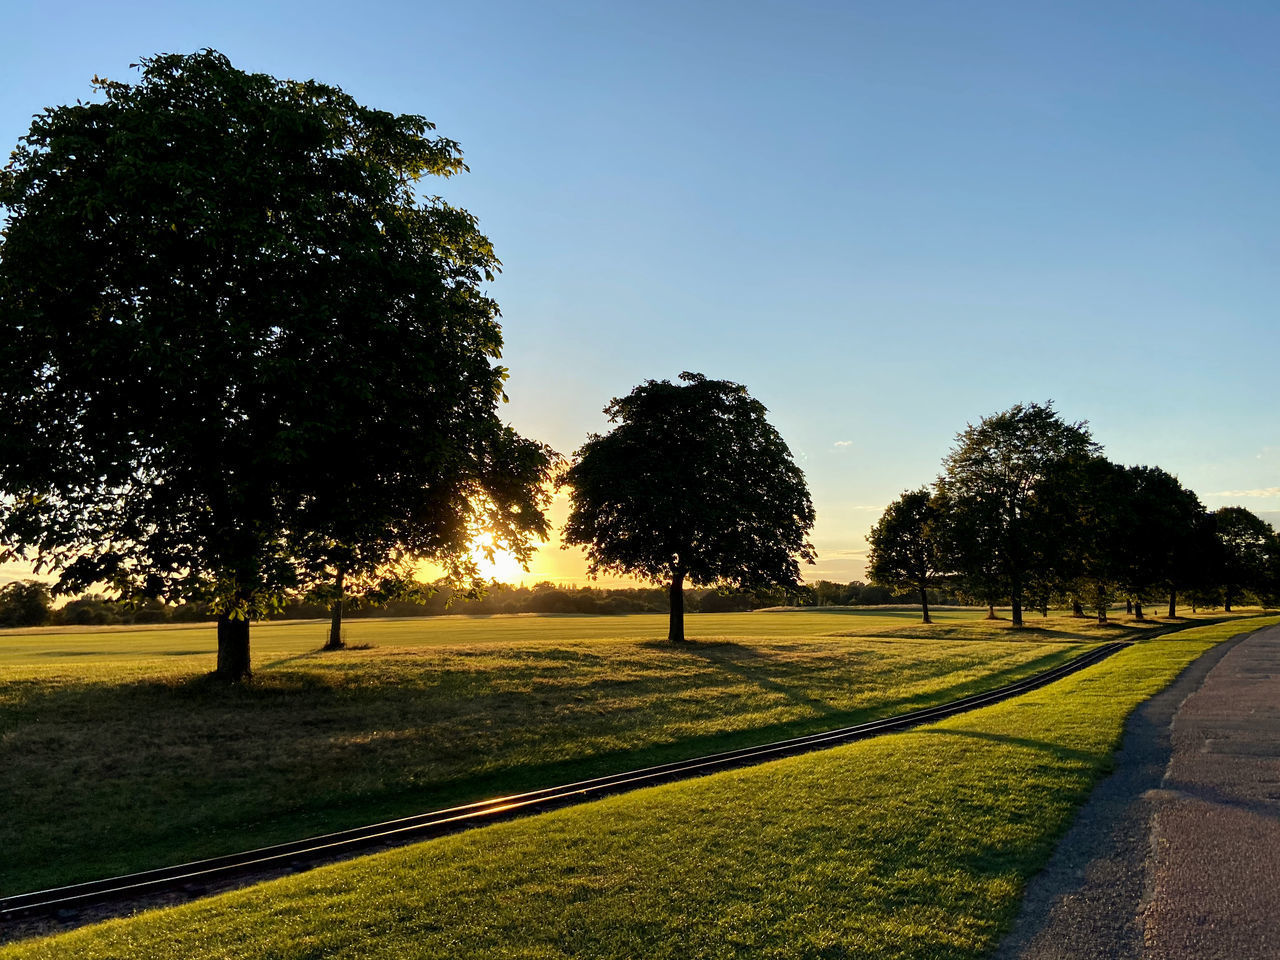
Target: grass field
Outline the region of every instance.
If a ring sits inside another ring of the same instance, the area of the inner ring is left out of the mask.
[[[1078,805],[1110,764],[1126,715],[1214,643],[1246,627],[1278,622],[1271,619],[1201,628],[1138,644],[1097,666],[1030,695],[913,731],[749,769],[652,789],[394,851],[192,904],[0,950],[2,960],[49,958],[301,958],[822,957],[859,956],[906,960],[975,960],[990,951],[1015,914],[1025,880],[1044,863]]]
[[[0,631],[0,671],[28,676],[90,677],[98,670],[109,680],[148,675],[207,672],[211,667],[217,641],[211,624],[87,627],[43,627]],[[421,647],[483,644],[518,645],[584,640],[660,639],[667,635],[666,614],[597,617],[572,615],[454,616],[406,619],[348,619],[343,628],[348,645],[375,644],[381,647]],[[686,617],[691,638],[798,637],[824,635],[849,630],[864,636],[904,630],[914,636],[920,613],[906,609],[865,611],[817,610],[776,613],[697,614]],[[274,669],[287,659],[314,652],[327,639],[328,621],[281,621],[253,624],[252,635],[254,670]],[[981,622],[982,610],[945,610],[934,614],[939,626]],[[1075,639],[1075,630],[1065,629],[1063,639]]]
[[[933,627],[922,627],[910,611],[714,614],[690,617],[691,633],[710,638],[679,649],[663,643],[664,617],[511,617],[351,622],[348,641],[373,648],[320,655],[323,624],[278,623],[254,627],[255,680],[232,690],[207,682],[215,638],[210,627],[32,631],[0,635],[0,794],[6,798],[6,816],[0,820],[0,893],[11,893],[240,849],[464,801],[822,729],[955,698],[1060,663],[1094,640],[1133,632],[1059,617],[1014,636],[1005,622],[985,623],[972,612],[943,612]]]

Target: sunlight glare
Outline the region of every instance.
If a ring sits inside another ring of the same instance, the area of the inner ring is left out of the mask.
[[[491,534],[483,534],[472,542],[471,549],[481,577],[486,581],[492,580],[513,585],[517,585],[528,575],[514,555],[503,549],[493,547],[493,539]],[[486,547],[492,548],[492,561],[486,555]]]

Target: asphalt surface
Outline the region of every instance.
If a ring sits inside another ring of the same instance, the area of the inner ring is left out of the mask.
[[[1015,927],[996,952],[996,960],[1280,960],[1280,627],[1271,627],[1215,647],[1189,667],[1174,684],[1136,710],[1127,726],[1114,774],[1099,785],[1043,872],[1032,881]]]

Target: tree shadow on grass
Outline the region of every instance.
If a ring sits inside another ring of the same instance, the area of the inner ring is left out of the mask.
[[[754,647],[730,641],[714,641],[702,643],[688,643],[677,646],[669,645],[674,653],[701,660],[760,688],[779,695],[791,702],[811,709],[822,715],[831,716],[842,712],[839,708],[821,699],[799,693],[795,688],[794,671],[779,670],[776,665],[779,657]],[[785,683],[782,677],[792,676],[791,684]],[[657,643],[647,642],[646,646],[657,647]]]
[[[353,685],[343,669],[264,668],[250,684],[226,685],[201,676],[24,691],[0,717],[30,731],[25,770],[57,775],[25,800],[33,807],[48,803],[58,783],[87,785],[85,810],[118,808],[127,784],[130,810],[107,825],[84,812],[66,828],[104,837],[98,848],[77,853],[76,863],[58,864],[50,851],[78,842],[75,835],[28,846],[20,869],[36,886],[156,865],[155,860],[189,859],[495,796],[834,729],[989,689],[1064,659],[1066,650],[1046,651],[1027,663],[853,709],[813,694],[831,660],[786,657],[785,652],[725,641],[669,648],[675,672],[627,662],[636,679],[611,672],[585,682],[569,674],[545,677],[547,662],[600,659],[581,650],[551,648],[494,669],[483,663],[449,672],[431,668],[401,677],[392,669]],[[716,714],[734,703],[711,696],[690,707],[689,694],[720,684],[724,696],[740,696],[745,682],[804,716],[733,730],[734,710],[718,721]],[[211,764],[201,759],[201,745],[235,728],[238,738]],[[49,750],[83,757],[91,772],[67,762],[51,772],[43,758]],[[168,754],[170,717],[182,717],[178,738],[191,745]],[[611,683],[599,705],[585,687]],[[563,750],[546,749],[547,737],[572,740]],[[96,744],[103,738],[117,747],[109,757]],[[20,839],[24,828],[16,820],[9,835]],[[617,712],[603,709],[614,696]],[[35,725],[42,716],[59,722]]]
[[[976,730],[928,728],[915,732],[919,735],[930,737],[954,737],[1028,748],[1051,756],[1058,761],[1082,762],[1091,766],[1096,763],[1097,756],[1094,752],[1072,748],[1046,741]]]
[[[1152,639],[1192,625],[1213,625],[1229,618],[1187,620],[1180,618],[1172,621],[1152,619],[1142,621],[1110,620],[1104,623],[1085,618],[1070,624],[1055,623],[1051,626],[1037,626],[1030,620],[1023,628],[1005,627],[997,632],[992,631],[987,620],[956,624],[915,625],[890,629],[867,635],[868,639],[891,639],[1020,642],[1105,642],[1120,639]],[[855,633],[841,633],[834,636],[862,636]]]

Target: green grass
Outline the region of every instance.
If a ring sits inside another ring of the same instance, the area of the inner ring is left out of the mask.
[[[1214,643],[1242,629],[1278,621],[1275,617],[1248,623],[1228,623],[1143,642],[1069,679],[1020,698],[911,732],[689,782],[660,787],[382,854],[191,904],[0,950],[2,960],[45,958],[301,958],[858,957],[964,960],[986,955],[1012,920],[1025,882],[1043,863],[1095,781],[1109,768],[1126,716]]]
[[[254,627],[256,680],[233,690],[207,681],[215,637],[209,627],[24,632],[0,637],[0,796],[6,797],[6,816],[0,819],[0,893],[13,893],[214,855],[486,797],[819,730],[948,700],[1055,665],[1083,649],[1081,644],[1127,631],[1052,617],[1040,632],[1010,633],[1007,622],[988,623],[966,610],[928,628],[911,622],[911,611],[705,615],[690,618],[691,630],[703,635],[735,630],[738,639],[707,640],[675,649],[662,642],[662,617],[513,617],[351,622],[350,642],[376,644],[372,649],[318,654],[323,625],[282,623]],[[853,636],[813,636],[820,628]]]
[[[206,672],[212,669],[217,640],[210,624],[102,627],[44,627],[0,631],[0,676],[100,677],[113,680],[137,676]],[[453,616],[396,620],[358,619],[345,621],[344,631],[348,644],[413,647],[469,645],[477,644],[520,645],[582,640],[662,639],[667,633],[667,616],[654,614],[600,617],[571,615]],[[800,637],[851,631],[859,635],[873,635],[919,624],[919,612],[911,609],[860,611],[845,608],[836,614],[819,610],[778,613],[697,614],[686,617],[691,638]],[[328,623],[316,621],[254,623],[251,637],[254,670],[273,669],[286,659],[312,653],[327,639]],[[939,625],[981,621],[982,610],[946,610],[934,615]]]
[[[256,626],[256,680],[239,690],[207,683],[215,637],[208,627],[19,631],[0,637],[0,790],[8,812],[0,821],[0,892],[9,893],[224,852],[502,793],[813,730],[942,700],[1063,660],[1079,648],[1067,645],[813,637],[816,628],[910,633],[909,611],[868,614],[743,614],[689,618],[699,633],[736,631],[740,638],[671,649],[661,642],[662,617],[515,617],[351,622],[349,640],[376,648],[319,655],[322,625],[285,623]],[[985,626],[987,638],[1000,635],[998,624]]]

